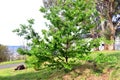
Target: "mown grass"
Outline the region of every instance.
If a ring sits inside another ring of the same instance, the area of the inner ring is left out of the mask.
[[[19,71],[14,71],[14,69],[10,68],[8,69],[0,70],[0,80],[40,80],[42,75],[39,73],[43,73],[41,72],[36,72],[32,69],[28,69]],[[44,70],[44,72],[45,72],[45,71]]]
[[[68,79],[69,80],[87,80],[86,78],[90,76],[93,76],[97,74],[98,76],[101,76],[97,73],[102,72],[100,71],[96,72],[91,65],[92,64],[88,65],[90,64],[85,64],[83,65],[77,65],[77,67],[73,70],[67,73],[66,74],[64,70],[53,69],[55,70],[53,70],[48,68],[37,71],[35,71],[35,70],[31,68],[26,68],[28,69],[18,71],[14,71],[14,68],[2,69],[0,71],[0,80],[65,80],[64,77],[67,77]],[[110,67],[111,70],[109,75],[108,73],[109,77],[108,75],[109,79],[107,80],[120,80],[120,51],[104,51],[98,52],[99,51],[95,52],[92,54],[90,55],[94,57],[94,58],[98,55],[96,54],[102,53],[106,55],[107,56],[115,56],[118,60],[116,61],[118,62],[114,64],[116,65],[110,64],[100,64],[101,67],[102,65],[103,70],[103,74],[107,73],[107,71]]]
[[[52,70],[48,68],[38,71],[36,71],[32,68],[29,68],[24,70],[14,71],[14,68],[8,68],[10,69],[6,69],[0,70],[0,80],[56,80],[56,78],[59,78],[60,79],[63,74],[64,76],[64,72],[57,70]]]
[[[12,61],[0,62],[0,65],[9,64],[17,63],[24,62],[26,61],[24,60],[14,60],[16,61]]]

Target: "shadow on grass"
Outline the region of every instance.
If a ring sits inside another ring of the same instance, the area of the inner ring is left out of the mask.
[[[34,71],[23,73],[18,72],[20,71],[15,72],[17,71],[11,72],[14,74],[11,76],[0,76],[0,80],[51,80],[55,80],[59,78],[61,80],[61,76],[64,75],[64,71],[56,69],[52,69],[54,70],[48,68],[47,69],[43,69],[38,71]],[[17,75],[14,75],[15,74]],[[54,78],[55,78],[56,79],[54,79]]]
[[[0,80],[46,80],[50,74],[50,72],[48,71],[33,71],[35,72],[30,72],[26,73],[18,74],[11,76],[4,76],[6,77],[0,76]]]

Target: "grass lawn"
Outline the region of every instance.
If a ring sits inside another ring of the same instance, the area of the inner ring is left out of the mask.
[[[113,56],[117,57],[117,64],[116,62],[113,66],[113,64],[109,64],[105,63],[106,64],[99,64],[101,65],[97,67],[102,67],[102,72],[98,70],[96,71],[94,70],[92,65],[90,64],[77,65],[77,67],[75,67],[75,69],[67,73],[64,72],[64,70],[52,70],[47,68],[39,71],[35,71],[34,69],[30,68],[23,70],[18,71],[14,71],[14,68],[2,69],[0,71],[0,80],[120,80],[120,51],[103,51],[101,52],[95,52],[90,56],[96,57],[96,54],[102,53],[108,56]]]
[[[54,70],[46,69],[38,71],[36,71],[32,68],[30,68],[23,70],[18,71],[14,71],[14,68],[8,68],[10,69],[6,69],[0,70],[0,80],[53,80],[53,78],[57,77],[57,78],[61,77],[64,73],[58,70]],[[54,80],[56,80],[55,78]]]
[[[14,60],[16,61],[12,61],[0,62],[0,65],[9,64],[18,63],[26,61],[24,60]]]

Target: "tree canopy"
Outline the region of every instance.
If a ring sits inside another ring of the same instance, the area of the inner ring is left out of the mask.
[[[85,35],[90,34],[92,29],[96,26],[96,23],[94,21],[96,15],[97,17],[97,12],[95,6],[94,0],[68,0],[64,1],[64,5],[62,0],[58,0],[57,5],[52,6],[48,8],[42,7],[41,7],[40,11],[44,13],[44,18],[45,18],[50,21],[50,24],[48,24],[48,30],[42,30],[43,36],[42,38],[37,32],[36,33],[32,26],[34,24],[34,20],[33,19],[29,20],[28,19],[29,25],[20,25],[22,26],[18,29],[14,30],[19,36],[24,36],[24,38],[31,41],[31,43],[29,43],[30,50],[26,50],[18,49],[19,53],[29,55],[30,57],[30,63],[34,65],[35,69],[36,67],[39,68],[42,64],[53,67],[61,68],[63,67],[67,69],[72,69],[72,64],[73,64],[79,60],[83,59],[84,61],[94,47],[98,46],[99,41],[97,40],[99,39],[84,38]]]

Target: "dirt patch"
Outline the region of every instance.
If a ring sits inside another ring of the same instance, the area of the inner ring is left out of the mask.
[[[63,80],[109,80],[110,72],[103,73],[99,75],[91,74],[90,73],[90,72],[86,73],[83,73],[83,74],[76,77],[72,77],[72,75],[68,74],[64,76],[63,75]],[[89,70],[88,69],[88,71],[89,71]]]
[[[110,74],[112,71],[112,69],[104,69],[103,68],[102,73],[101,72],[99,73],[95,72],[95,69],[97,68],[93,68],[95,67],[90,64],[91,65],[86,64],[88,65],[84,64],[86,65],[80,66],[80,67],[75,69],[69,73],[68,73],[61,78],[64,80],[109,80]]]
[[[63,80],[73,80],[71,76],[71,75],[66,74],[68,75],[63,76]]]
[[[88,80],[109,80],[109,74],[105,73],[99,76],[97,76],[93,75],[85,79]]]

